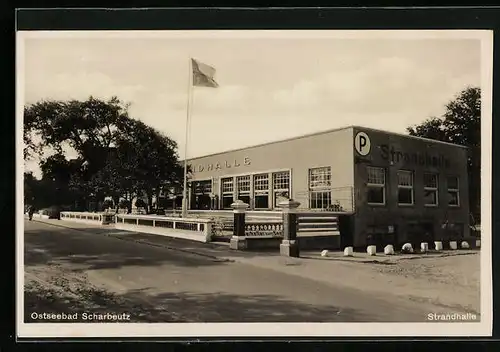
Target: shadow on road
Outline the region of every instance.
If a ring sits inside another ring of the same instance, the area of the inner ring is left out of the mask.
[[[93,322],[82,320],[82,313],[113,314],[130,314],[130,320],[125,322],[140,323],[167,322],[334,322],[373,321],[367,316],[353,310],[342,310],[333,306],[322,306],[312,305],[286,300],[274,295],[252,295],[246,296],[222,293],[211,294],[188,292],[164,293],[156,295],[148,295],[142,290],[133,290],[121,295],[116,295],[97,289],[79,288],[76,292],[58,291],[31,284],[25,291],[25,310],[24,319],[26,323],[47,322],[30,318],[33,312],[49,312],[73,314],[80,313],[77,320],[63,322]]]
[[[213,258],[152,246],[101,235],[72,233],[65,229],[55,227],[48,229],[42,229],[26,230],[24,234],[24,262],[26,266],[45,265],[49,263],[67,263],[76,265],[75,270],[111,269],[127,266],[156,266],[164,264],[192,267],[214,265],[222,265],[226,263]]]
[[[241,257],[245,258],[279,256],[279,250],[239,251],[235,251],[224,245],[209,243],[204,243],[156,235],[118,230],[111,227],[105,228],[94,226],[80,226],[68,229],[67,224],[63,225],[40,222],[33,222],[30,227],[26,227],[24,232],[25,254],[25,265],[33,265],[44,264],[54,261],[60,261],[83,265],[87,269],[109,269],[124,266],[152,266],[167,263],[180,266],[195,266],[218,265],[226,263],[219,258],[229,257],[236,258]]]

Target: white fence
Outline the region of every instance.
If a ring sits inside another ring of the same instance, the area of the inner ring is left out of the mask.
[[[114,213],[101,213],[79,212],[60,212],[60,220],[67,221],[98,224],[104,225],[113,223],[115,215]]]
[[[44,219],[49,219],[49,215],[37,213],[34,213],[33,216],[33,218]],[[28,214],[27,216],[29,216]]]
[[[178,218],[153,215],[143,215],[121,214],[116,214],[115,228],[120,230],[140,232],[166,236],[170,237],[187,239],[202,242],[210,242],[212,235],[212,220],[208,219]]]

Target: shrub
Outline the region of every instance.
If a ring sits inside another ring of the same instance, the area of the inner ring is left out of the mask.
[[[135,203],[135,207],[140,208],[146,208],[146,204],[143,199],[138,198],[140,199],[137,199]]]
[[[129,201],[123,199],[121,200],[120,200],[119,204],[119,208],[122,209],[127,209],[129,204]]]
[[[114,202],[112,200],[106,199],[108,200],[104,200],[104,202],[102,204],[102,209],[103,211],[108,209],[110,208],[114,208]]]
[[[61,207],[57,206],[49,206],[51,207],[44,208],[39,211],[40,214],[43,215],[48,215],[50,219],[59,219],[60,217]]]

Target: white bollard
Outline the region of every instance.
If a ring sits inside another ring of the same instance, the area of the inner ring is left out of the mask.
[[[435,243],[435,250],[438,251],[442,251],[443,249],[443,245],[441,241],[437,241],[433,242]]]
[[[376,254],[376,246],[374,245],[369,245],[371,246],[367,246],[367,253],[371,256],[377,255]]]
[[[466,241],[462,241],[461,246],[462,249],[469,249],[470,247],[468,242]]]
[[[425,253],[428,252],[428,243],[424,242],[422,242],[421,245],[421,252]]]
[[[411,244],[409,243],[405,243],[402,247],[402,252],[405,253],[413,253],[413,249]]]
[[[327,257],[329,252],[327,251],[329,250],[324,250],[321,252],[321,256],[323,257]]]
[[[479,248],[481,247],[481,240],[476,240],[476,247]]]
[[[455,241],[450,241],[449,244],[450,249],[452,250],[456,250],[457,248],[457,242]]]
[[[394,249],[393,245],[389,245],[385,246],[384,250],[384,254],[387,255],[394,255]]]
[[[353,256],[353,247],[346,247],[344,250],[344,256]]]

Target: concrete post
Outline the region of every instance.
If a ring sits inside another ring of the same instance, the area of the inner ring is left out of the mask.
[[[230,248],[237,250],[246,248],[245,227],[245,212],[249,205],[240,200],[238,200],[231,204],[231,206],[233,209],[234,216],[233,227],[233,235],[230,241]]]
[[[442,241],[435,241],[435,250],[437,251],[441,251],[443,250],[443,246]]]
[[[283,225],[284,237],[280,246],[280,253],[282,256],[295,257],[299,257],[299,248],[297,240],[297,209],[300,205],[300,203],[292,199],[288,199],[279,203],[278,207],[282,208],[283,220]]]

